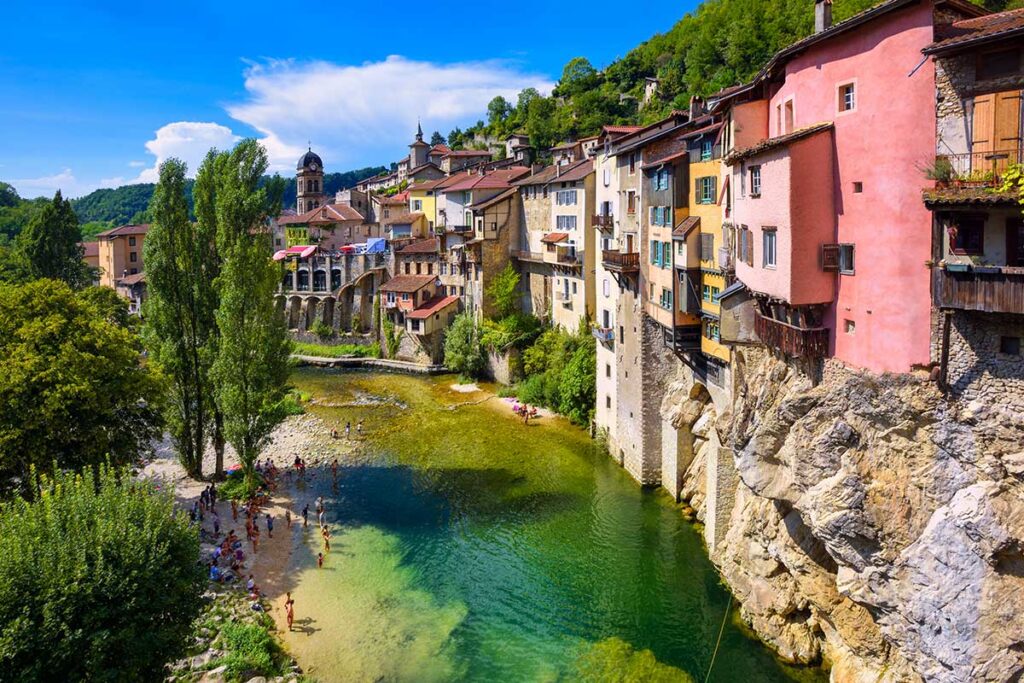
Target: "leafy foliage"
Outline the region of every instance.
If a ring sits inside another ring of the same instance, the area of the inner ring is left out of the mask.
[[[117,311],[106,296],[89,292],[75,293],[65,282],[40,280],[23,285],[0,285],[0,481],[8,482],[13,476],[25,482],[31,465],[47,472],[55,462],[58,467],[77,469],[99,463],[109,456],[115,463],[130,462],[147,449],[150,440],[160,433],[159,403],[162,386],[157,375],[141,361],[141,343],[136,333],[120,324],[124,311]]]
[[[56,474],[54,479],[43,477],[34,503],[18,499],[0,508],[0,670],[5,680],[160,680],[164,664],[184,653],[193,621],[200,611],[204,578],[199,563],[199,538],[182,513],[175,513],[170,491],[158,492],[152,483],[131,480],[130,472],[106,466],[80,474]]]
[[[479,378],[483,373],[486,366],[486,360],[483,346],[481,342],[481,331],[470,311],[464,311],[456,316],[446,333],[444,348],[445,365],[451,370],[466,378]]]
[[[523,353],[523,363],[527,378],[519,385],[519,399],[526,403],[546,406],[563,414],[576,424],[585,425],[592,419],[596,397],[596,342],[583,321],[575,334],[571,334],[559,328],[553,328],[546,331]]]
[[[260,188],[260,179],[267,166],[266,152],[253,138],[241,142],[230,152],[212,153],[206,158],[216,174],[216,248],[223,261],[216,283],[219,295],[216,318],[219,335],[217,354],[211,369],[217,405],[223,415],[225,436],[234,448],[248,477],[254,475],[253,465],[274,429],[285,417],[284,401],[287,391],[288,363],[291,347],[283,317],[274,304],[274,293],[280,280],[279,267],[266,257],[271,249],[268,235],[261,229],[268,217],[276,215],[280,207],[280,188],[272,184]]]
[[[383,320],[384,342],[384,346],[388,358],[395,358],[399,349],[402,337],[404,336],[404,330],[398,327],[389,319]]]
[[[334,330],[328,325],[321,320],[317,319],[310,327],[308,331],[322,341],[326,341],[334,336]]]
[[[35,279],[48,278],[64,281],[74,288],[81,288],[89,285],[94,277],[91,269],[84,263],[79,223],[69,201],[65,200],[58,189],[51,203],[33,216],[25,230],[18,236],[17,249],[22,255],[24,265],[30,277]]]
[[[286,656],[280,646],[266,629],[256,624],[228,623],[223,628],[221,632],[228,654],[224,661],[229,677],[235,680],[247,680],[255,676],[271,677],[285,673]]]
[[[1012,164],[1004,173],[1002,177],[1003,181],[1000,191],[1005,192],[1017,192],[1019,196],[1019,202],[1024,206],[1024,164]]]
[[[318,357],[335,358],[348,356],[365,357],[378,357],[380,353],[379,345],[375,343],[367,345],[351,344],[325,345],[302,342],[293,342],[293,350],[295,354]]]
[[[518,289],[520,275],[509,262],[503,270],[494,277],[486,289],[486,294],[491,300],[497,318],[505,318],[514,314],[519,310],[520,295]]]
[[[498,351],[505,351],[512,348],[523,349],[533,342],[542,331],[543,324],[536,316],[520,313],[515,313],[498,321],[486,320],[482,323],[481,342],[484,347]]]

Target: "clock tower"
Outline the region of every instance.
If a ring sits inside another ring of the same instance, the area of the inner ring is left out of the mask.
[[[296,211],[300,215],[325,204],[323,183],[324,175],[322,162],[319,156],[310,149],[298,160],[296,177],[297,189],[297,200]]]

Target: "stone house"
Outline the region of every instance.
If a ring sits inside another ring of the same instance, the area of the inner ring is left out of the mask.
[[[116,289],[118,281],[143,272],[143,243],[150,224],[140,224],[138,225],[122,225],[97,234],[97,265],[100,269],[99,284]]]

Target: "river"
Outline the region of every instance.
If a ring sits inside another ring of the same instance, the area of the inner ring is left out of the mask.
[[[324,495],[332,530],[331,549],[323,568],[317,569],[318,535],[309,530],[292,557],[288,583],[296,600],[296,631],[285,635],[288,646],[312,675],[324,681],[506,681],[607,680],[611,671],[617,680],[705,680],[730,598],[707,556],[699,533],[664,492],[642,490],[579,429],[556,417],[526,425],[513,417],[499,398],[451,391],[452,379],[298,368],[292,382],[316,399],[310,409],[332,426],[365,421],[355,458],[343,464],[336,488],[322,471],[297,493],[298,506]],[[822,670],[788,667],[742,629],[734,611],[726,618],[710,681],[825,681]]]

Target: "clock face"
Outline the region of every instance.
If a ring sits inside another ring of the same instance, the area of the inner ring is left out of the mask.
[[[314,171],[316,171],[318,166],[316,166],[318,165],[314,162],[310,164],[310,169]]]

